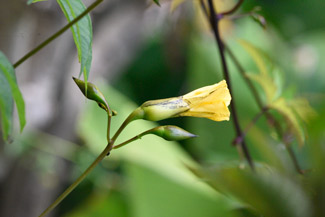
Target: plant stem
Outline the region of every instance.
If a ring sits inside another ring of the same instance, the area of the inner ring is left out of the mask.
[[[111,119],[112,115],[111,117],[111,112],[108,112],[107,115],[108,120],[107,123],[107,142],[110,143],[111,141],[110,137],[110,133]]]
[[[123,146],[136,140],[141,138],[141,137],[144,135],[141,134],[137,135],[126,141],[119,144],[115,146],[114,145],[112,149],[117,149],[123,147]]]
[[[237,136],[233,142],[234,145],[240,144],[243,140],[247,134],[250,129],[254,126],[261,116],[265,114],[267,112],[268,108],[266,107],[264,107],[253,119],[246,127],[242,132],[243,133],[239,136]]]
[[[141,113],[143,112],[141,108],[139,106],[139,108],[133,111],[125,120],[115,134],[111,140],[111,141],[110,145],[112,150],[113,145],[115,142],[117,138],[127,125],[134,120],[136,120],[142,117],[143,114]]]
[[[232,97],[232,100],[230,104],[231,112],[232,110],[233,121],[235,128],[237,136],[240,136],[242,133],[237,115],[235,104],[235,101],[232,89],[231,80],[230,82],[230,77],[224,53],[224,46],[221,39],[219,31],[219,24],[218,26],[219,19],[216,15],[216,11],[214,7],[213,2],[212,0],[208,0],[208,2],[210,13],[210,23],[217,43],[219,52],[221,59],[223,71],[224,76],[227,82],[230,93]],[[246,159],[251,167],[254,171],[254,164],[244,139],[240,144],[241,144],[242,149]]]
[[[239,0],[235,6],[231,9],[227,11],[223,12],[219,14],[220,16],[229,15],[233,13],[238,10],[238,9],[242,4],[244,1],[245,0]]]
[[[77,187],[98,164],[103,160],[105,156],[109,155],[115,142],[117,138],[126,126],[132,121],[140,117],[141,115],[141,109],[139,110],[137,109],[131,113],[122,124],[111,140],[109,138],[109,132],[111,116],[111,112],[108,113],[108,127],[107,125],[108,131],[108,140],[110,140],[105,148],[102,152],[95,160],[78,179],[74,182],[56,199],[39,217],[42,217],[49,213],[52,210],[67,196]],[[140,138],[143,135],[148,133],[155,128],[152,129],[144,132],[136,137]],[[132,142],[127,140],[124,145],[126,144],[126,142]],[[132,141],[136,140],[132,138],[133,139]]]
[[[290,145],[291,144],[286,144],[286,148],[293,162],[294,166],[298,173],[302,174],[303,176],[304,172],[301,168],[299,164],[296,156],[294,152],[294,151]]]
[[[157,128],[153,128],[153,129],[148,130],[137,135],[128,140],[126,140],[126,141],[119,144],[115,146],[114,145],[112,149],[117,149],[123,146],[136,140],[139,139],[144,136],[150,133],[155,129]]]
[[[111,150],[110,145],[108,143],[106,147],[102,152],[89,167],[85,170],[83,174],[66,189],[43,213],[38,217],[43,217],[49,213],[52,210],[67,196],[80,184],[95,167],[99,164],[110,151]]]
[[[275,119],[273,115],[267,111],[265,113],[267,119],[271,121],[279,139],[283,141],[290,157],[298,173],[303,174],[303,171],[300,166],[297,158],[292,148],[285,140],[283,135],[283,131],[279,122]],[[251,81],[247,76],[244,69],[243,68],[234,54],[230,49],[229,47],[226,47],[226,51],[227,51],[230,57],[247,84],[253,95],[260,109],[263,110],[264,107],[262,102],[255,87]]]
[[[58,37],[62,34],[73,25],[81,19],[91,11],[98,5],[102,2],[104,1],[102,0],[98,0],[91,5],[82,13],[77,17],[69,23],[54,34],[39,45],[35,48],[29,52],[15,63],[14,63],[13,67],[16,68],[22,63],[30,57],[32,56],[40,50]]]

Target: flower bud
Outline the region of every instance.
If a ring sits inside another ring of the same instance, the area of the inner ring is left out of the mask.
[[[177,116],[177,114],[181,113],[188,110],[189,108],[188,104],[187,103],[183,101],[182,97],[175,97],[171,98],[156,100],[151,100],[144,103],[140,107],[143,111],[144,116],[143,119],[153,121],[157,121]]]
[[[183,129],[176,126],[171,125],[168,125],[164,126],[160,126],[155,128],[149,133],[154,134],[163,138],[166,140],[171,141],[177,141],[192,138],[197,137],[197,135],[195,135],[186,131]]]
[[[229,120],[230,113],[227,107],[230,103],[231,99],[231,96],[229,91],[225,80],[213,85],[202,87],[182,96],[164,99],[154,100],[148,101],[144,103],[136,110],[137,114],[137,119],[143,119],[153,121],[157,121],[169,118],[184,116],[201,117],[210,119],[214,121],[220,121]]]
[[[73,79],[83,94],[89,99],[97,102],[99,106],[107,112],[109,111],[108,107],[109,108],[104,96],[98,88],[93,83],[89,82],[87,82],[87,91],[85,87],[86,87],[85,82],[81,80],[74,77],[73,78]]]

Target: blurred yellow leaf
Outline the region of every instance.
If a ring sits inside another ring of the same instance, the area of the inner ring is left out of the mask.
[[[265,93],[267,102],[268,104],[272,102],[277,96],[278,88],[275,84],[273,79],[267,74],[254,74],[250,73],[252,74],[247,74],[247,77],[255,81],[261,86]]]
[[[290,106],[294,111],[304,122],[308,123],[309,120],[317,116],[317,114],[315,110],[311,107],[307,99],[300,97],[301,98],[296,98],[290,101],[289,102]]]
[[[250,55],[254,61],[257,66],[259,73],[254,73],[246,74],[247,77],[256,82],[261,86],[266,97],[266,102],[268,107],[275,110],[281,114],[284,118],[289,129],[293,134],[296,138],[300,146],[304,144],[305,137],[303,127],[301,121],[307,122],[311,117],[315,116],[315,112],[310,106],[307,100],[303,98],[288,99],[281,96],[282,90],[282,85],[279,81],[278,69],[272,65],[272,61],[264,52],[257,48],[249,42],[243,40],[239,40],[239,42],[243,47]]]
[[[274,109],[283,115],[284,119],[285,118],[297,140],[300,146],[303,145],[304,141],[304,133],[302,128],[296,116],[294,111],[288,102],[282,97],[279,98],[269,105],[269,107]]]
[[[266,75],[268,74],[267,63],[268,62],[270,62],[270,60],[265,53],[247,41],[243,40],[238,40],[239,44],[250,54],[257,66],[261,74]]]
[[[174,0],[171,2],[170,11],[172,12],[180,5],[185,1],[187,0]]]

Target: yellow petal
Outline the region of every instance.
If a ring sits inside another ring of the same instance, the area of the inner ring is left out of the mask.
[[[188,111],[181,113],[180,116],[186,116],[201,117],[210,119],[216,121],[220,121],[229,120],[230,113],[225,103],[224,102],[220,102],[218,103],[213,103],[209,104],[203,103],[198,105],[198,107],[191,109]]]
[[[216,84],[200,88],[189,93],[183,96],[157,100],[153,100],[145,102],[140,108],[143,113],[143,119],[154,121],[157,121],[169,118],[183,116],[204,117],[212,120],[217,121],[229,120],[230,113],[227,107],[230,103],[231,97],[225,80],[224,80]]]
[[[186,102],[188,102],[190,109],[180,114],[180,116],[188,116],[201,117],[208,118],[212,120],[217,121],[229,120],[230,113],[227,107],[230,103],[231,99],[231,96],[227,87],[226,81],[224,80],[216,84],[204,87],[191,92],[183,97]]]
[[[195,90],[183,96],[184,99],[198,98],[205,97],[210,93],[216,90],[218,87],[223,85],[224,82],[225,84],[225,80],[222,81],[216,84],[208,86],[203,87]]]

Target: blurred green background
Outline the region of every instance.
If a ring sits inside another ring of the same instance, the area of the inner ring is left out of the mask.
[[[291,1],[245,0],[237,14],[247,13],[257,6],[261,7],[260,13],[268,22],[265,30],[249,16],[223,23],[223,37],[247,72],[254,72],[258,70],[252,58],[236,40],[241,39],[248,41],[265,52],[280,70],[280,77],[287,95],[305,97],[317,113],[317,117],[311,120],[304,127],[306,134],[305,146],[300,147],[293,138],[292,146],[302,168],[308,172],[298,176],[283,143],[274,137],[274,131],[263,116],[249,131],[246,140],[250,151],[257,167],[257,174],[251,173],[236,148],[232,145],[235,135],[232,122],[216,122],[206,119],[186,117],[165,120],[158,123],[139,121],[130,124],[118,141],[123,141],[157,125],[171,124],[179,126],[200,137],[178,143],[170,142],[150,135],[113,152],[62,203],[51,216],[78,217],[94,216],[131,217],[173,217],[256,216],[323,216],[325,211],[322,206],[325,202],[324,166],[325,125],[325,64],[322,60],[325,54],[325,17],[321,15],[325,2],[316,0],[295,2]],[[223,79],[217,46],[208,28],[204,28],[191,1],[187,1],[173,12],[169,12],[169,1],[161,1],[162,7],[147,4],[141,13],[161,10],[165,16],[156,28],[150,28],[140,42],[136,39],[129,39],[138,44],[131,57],[111,76],[111,68],[103,69],[99,79],[91,74],[90,79],[100,87],[112,108],[119,113],[112,121],[112,129],[114,133],[130,112],[147,100],[179,96],[200,87],[213,84]],[[25,132],[11,144],[2,144],[1,157],[4,164],[1,174],[3,207],[14,204],[27,216],[36,216],[58,195],[81,174],[106,145],[106,115],[94,102],[86,102],[76,88],[74,94],[82,104],[67,103],[71,108],[79,106],[80,112],[71,114],[76,117],[72,125],[74,136],[67,136],[61,131],[52,132],[50,127],[65,125],[60,121],[53,121],[44,127],[27,126]],[[246,127],[259,111],[252,95],[233,63],[228,59],[236,103],[242,128]],[[96,32],[104,23],[96,24],[104,12],[114,14],[121,4],[116,2],[103,5],[103,10],[94,14],[94,43],[96,43]],[[22,170],[33,178],[20,179],[16,174],[17,165],[24,165]],[[5,208],[0,216],[19,216],[19,212]],[[38,202],[27,208],[25,199],[39,197]],[[27,182],[39,183],[29,190]],[[232,2],[223,7],[231,8]],[[15,192],[15,184],[21,186]],[[126,48],[117,45],[117,50]],[[24,194],[24,199],[20,199],[20,194]],[[106,28],[111,29],[108,21]],[[60,81],[69,77],[65,75]]]

